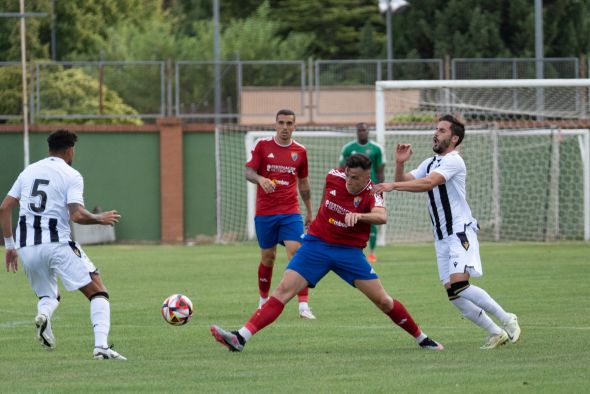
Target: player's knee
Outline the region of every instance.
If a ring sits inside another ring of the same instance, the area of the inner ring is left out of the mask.
[[[470,285],[468,281],[461,281],[450,284],[452,285],[450,291],[451,289],[456,297],[460,296],[460,293],[469,287]]]
[[[455,294],[454,290],[451,288],[446,289],[446,290],[448,297],[449,301],[451,301],[456,300],[459,296]]]
[[[109,296],[108,292],[104,291],[105,292],[100,291],[102,292],[96,292],[91,295],[88,297],[89,301],[91,301],[96,298],[103,298],[107,300],[109,300]]]
[[[393,299],[389,296],[384,296],[372,301],[376,306],[385,313],[388,313],[392,310],[394,302]]]

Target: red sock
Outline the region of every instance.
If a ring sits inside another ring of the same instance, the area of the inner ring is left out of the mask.
[[[298,301],[299,303],[304,302],[308,302],[308,296],[309,288],[307,286],[298,293]]]
[[[261,309],[258,309],[244,325],[244,327],[254,334],[260,330],[267,326],[276,320],[282,312],[284,308],[284,304],[274,297],[270,297],[267,302],[263,305]]]
[[[267,298],[269,294],[269,290],[271,286],[272,274],[273,270],[273,266],[268,267],[260,263],[258,270],[258,282],[260,297]]]
[[[410,314],[401,302],[394,300],[393,308],[387,315],[399,326],[415,338],[421,334],[421,331],[417,324],[414,321]]]

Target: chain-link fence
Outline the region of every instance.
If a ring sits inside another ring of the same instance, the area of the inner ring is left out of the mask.
[[[29,84],[29,110],[32,123],[63,120],[68,121],[79,119],[134,119],[139,122],[150,121],[163,116],[175,116],[192,121],[250,124],[268,123],[278,108],[291,108],[298,114],[300,122],[332,124],[374,120],[374,83],[380,80],[495,79],[536,79],[537,60],[532,58],[458,58],[454,59],[344,60],[287,61],[224,61],[217,63],[209,61],[122,61],[62,62],[33,62],[26,67]],[[22,70],[19,62],[0,62],[0,121],[9,122],[18,121],[22,116]],[[544,58],[543,62],[543,78],[585,78],[590,62],[576,58]]]
[[[451,79],[536,79],[537,60],[533,58],[456,58],[452,60],[451,71]],[[546,79],[580,78],[579,58],[545,58],[540,60],[543,70],[543,77]]]

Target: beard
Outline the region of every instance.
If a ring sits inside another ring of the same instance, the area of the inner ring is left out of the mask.
[[[450,144],[450,140],[440,140],[437,145],[433,145],[433,151],[438,154],[442,153],[443,152],[448,148]]]

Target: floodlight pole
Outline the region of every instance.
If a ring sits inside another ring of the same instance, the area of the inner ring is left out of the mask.
[[[221,78],[220,59],[219,14],[219,0],[213,0],[214,43],[214,80],[215,84],[214,89],[215,122],[215,126],[218,127],[221,123]]]
[[[28,17],[47,16],[47,13],[25,13],[25,9],[24,0],[20,0],[19,9],[19,13],[0,13],[0,17],[16,17],[20,18],[21,60],[22,90],[22,102],[23,124],[23,141],[24,163],[24,167],[28,166],[30,162],[29,149],[29,136],[28,113],[27,75],[26,70],[27,66],[26,61],[26,31],[25,18]]]
[[[392,25],[392,16],[397,12],[410,5],[406,0],[379,0],[379,8],[381,13],[385,12],[386,20],[387,49],[387,79],[392,81],[393,77],[393,71],[392,67],[393,53]]]

